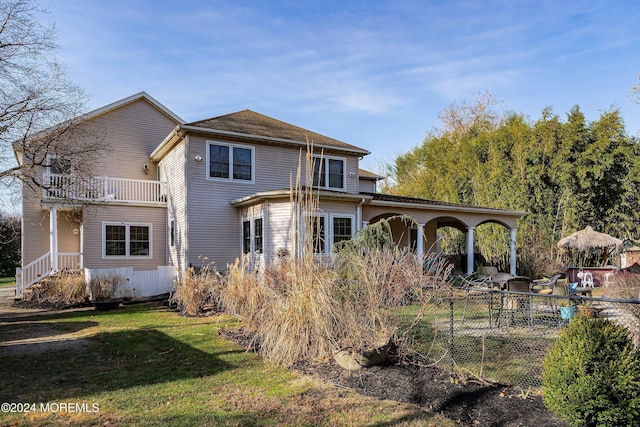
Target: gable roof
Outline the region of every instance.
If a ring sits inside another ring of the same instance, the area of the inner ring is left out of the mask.
[[[219,130],[230,132],[260,136],[282,140],[286,140],[307,143],[307,139],[315,146],[321,146],[330,147],[368,153],[363,149],[326,136],[305,129],[247,109],[241,111],[207,119],[189,123],[189,125],[203,128]]]
[[[362,179],[373,180],[375,181],[379,180],[384,179],[384,177],[367,170],[359,168],[359,178]]]
[[[150,157],[154,160],[158,160],[163,157],[180,138],[187,132],[201,133],[207,135],[237,138],[254,141],[261,141],[269,143],[306,147],[308,142],[316,148],[322,148],[343,151],[359,155],[366,155],[371,153],[361,148],[282,121],[247,109],[237,112],[179,125],[173,131],[154,151]]]
[[[146,101],[158,110],[179,124],[184,123],[184,120],[178,116],[162,104],[145,92],[142,91],[135,94],[94,110],[82,115],[78,119],[78,121],[88,120],[122,107],[126,105],[142,99]]]
[[[127,97],[73,118],[64,122],[59,123],[48,128],[37,132],[29,136],[29,139],[37,139],[46,135],[57,129],[60,129],[73,123],[77,124],[97,117],[110,112],[139,100],[144,100],[163,114],[179,124],[181,124],[185,121],[178,116],[162,104],[145,92],[143,91]],[[13,143],[13,148],[16,153],[21,149],[21,145]]]

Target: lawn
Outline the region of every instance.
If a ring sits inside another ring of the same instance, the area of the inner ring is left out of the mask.
[[[15,285],[15,277],[0,277],[0,288],[3,287],[14,287]]]
[[[28,403],[34,411],[27,413],[0,412],[0,425],[110,425],[179,425],[183,426],[234,425],[419,425],[452,426],[452,422],[428,413],[416,406],[364,397],[342,388],[333,387],[266,362],[259,357],[218,336],[219,329],[236,325],[236,320],[228,315],[197,318],[182,317],[158,304],[141,304],[128,306],[112,312],[98,312],[92,309],[39,313],[16,316],[0,312],[0,379],[0,402]],[[64,405],[76,411],[62,411]]]

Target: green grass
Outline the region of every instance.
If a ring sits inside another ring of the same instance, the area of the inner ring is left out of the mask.
[[[35,412],[24,414],[0,412],[0,425],[111,425],[179,425],[183,426],[232,425],[422,425],[451,426],[451,422],[407,404],[373,399],[335,388],[274,365],[218,336],[219,329],[236,325],[237,320],[228,316],[184,318],[160,305],[140,304],[109,312],[99,312],[92,310],[48,312],[17,318],[0,315],[0,342],[11,344],[0,348],[1,402],[44,403],[70,402],[99,408],[99,412]],[[80,344],[70,347],[16,354],[10,350],[17,340],[44,336],[45,340],[62,333],[70,334]]]
[[[0,280],[0,288],[5,287],[11,287],[15,286],[15,277],[1,277]]]

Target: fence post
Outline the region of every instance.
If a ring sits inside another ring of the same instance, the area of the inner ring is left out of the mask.
[[[454,371],[454,359],[453,355],[454,345],[454,310],[453,293],[453,289],[450,289],[449,296],[450,327],[449,328],[449,352],[450,368],[450,372],[453,373]]]

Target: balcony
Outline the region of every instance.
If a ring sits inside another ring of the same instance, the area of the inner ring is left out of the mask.
[[[162,181],[104,177],[80,178],[72,175],[44,173],[43,178],[43,201],[50,202],[97,203],[109,203],[155,205],[166,205],[166,183]]]

